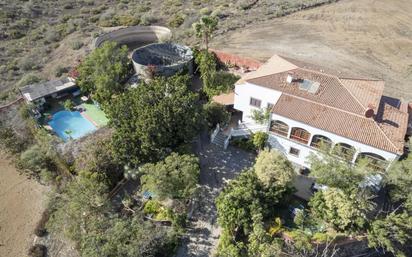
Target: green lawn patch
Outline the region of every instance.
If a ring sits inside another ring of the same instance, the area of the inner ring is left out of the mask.
[[[100,127],[107,125],[108,121],[109,121],[104,112],[96,106],[94,104],[84,103],[81,105],[86,109],[85,114],[89,117]]]

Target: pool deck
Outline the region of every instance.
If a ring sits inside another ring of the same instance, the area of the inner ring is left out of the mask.
[[[60,112],[65,110],[63,103],[65,100],[69,99],[74,102],[75,106],[74,111],[78,111],[82,117],[91,123],[97,129],[101,128],[107,125],[109,121],[104,112],[98,107],[89,100],[85,102],[81,100],[80,96],[75,97],[70,97],[59,99],[54,99],[48,102],[49,106],[42,114],[49,113],[52,117],[56,113]],[[40,123],[48,130],[52,130],[49,124],[49,119],[41,117]],[[56,132],[53,130],[54,134]]]
[[[95,126],[98,128],[100,127],[93,119],[88,116],[86,112],[82,111],[84,112],[80,112],[80,113],[82,116],[83,117],[89,121]]]

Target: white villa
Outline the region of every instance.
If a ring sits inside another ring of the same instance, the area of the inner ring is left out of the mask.
[[[269,145],[285,154],[289,160],[303,167],[309,168],[307,157],[312,153],[316,153],[321,145],[329,146],[332,150],[339,146],[341,156],[354,164],[359,158],[370,158],[373,166],[382,170],[386,169],[391,162],[398,159],[404,152],[405,141],[408,125],[408,105],[399,100],[383,95],[384,81],[368,79],[347,78],[338,74],[330,74],[297,61],[275,55],[254,72],[246,73],[236,84],[234,94],[227,96],[225,104],[229,104],[227,99],[233,99],[233,108],[242,114],[241,121],[237,127],[231,129],[224,138],[219,139],[226,148],[231,137],[248,134],[258,131],[266,131],[269,135]],[[270,121],[265,125],[258,124],[251,118],[252,110],[270,110]],[[219,141],[218,131],[214,130],[212,141]]]

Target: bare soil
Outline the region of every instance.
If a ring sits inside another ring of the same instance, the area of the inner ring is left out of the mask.
[[[256,58],[263,61],[274,54],[278,54],[340,71],[344,74],[363,77],[384,79],[386,83],[385,93],[408,101],[412,101],[412,91],[411,87],[412,75],[412,2],[408,0],[343,0],[336,3],[298,12],[287,16],[260,23],[256,23],[218,36],[214,40],[214,48],[245,56]]]
[[[34,237],[33,232],[36,224],[40,218],[45,206],[47,187],[41,185],[35,181],[29,179],[25,176],[18,173],[15,168],[0,150],[0,256],[15,257],[27,256],[27,251],[33,241]]]

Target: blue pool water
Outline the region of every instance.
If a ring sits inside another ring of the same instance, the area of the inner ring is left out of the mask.
[[[79,138],[97,129],[90,121],[85,118],[77,111],[72,112],[70,111],[60,111],[52,115],[52,119],[48,123],[59,137],[66,141],[70,138],[75,139]],[[64,131],[69,131],[73,132],[69,135]]]

